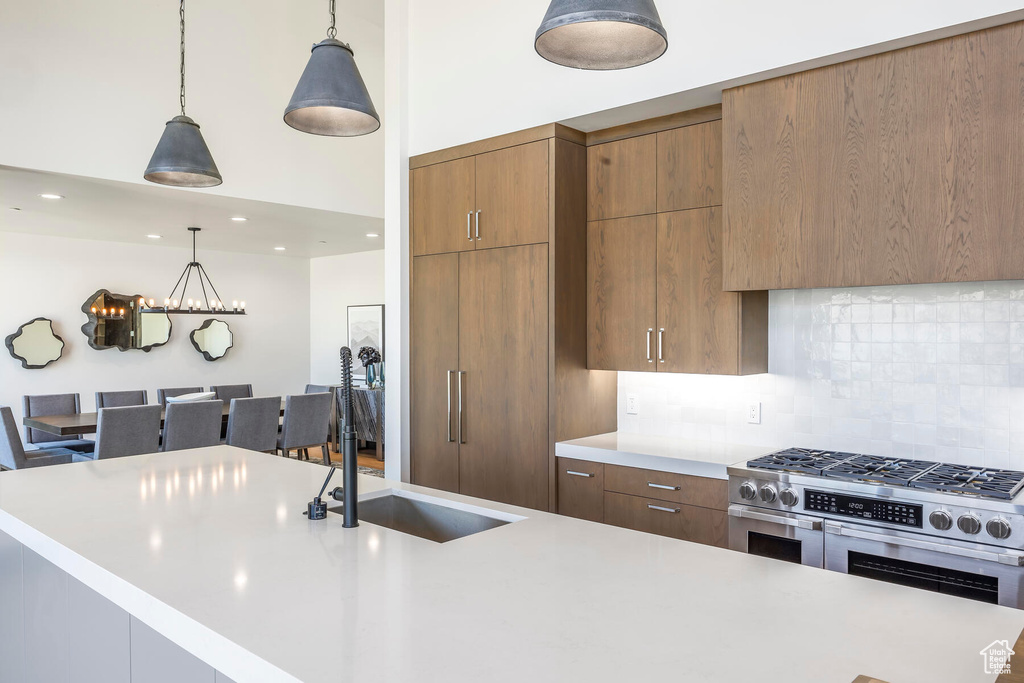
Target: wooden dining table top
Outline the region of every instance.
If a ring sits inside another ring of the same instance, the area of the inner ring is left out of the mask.
[[[97,433],[98,412],[85,412],[75,414],[55,415],[28,417],[23,418],[24,426],[58,436],[73,436]],[[222,408],[222,417],[226,420],[229,414],[230,403],[225,402]],[[166,407],[161,412],[161,426],[162,428],[166,412]],[[281,415],[284,411],[285,400],[281,402]]]

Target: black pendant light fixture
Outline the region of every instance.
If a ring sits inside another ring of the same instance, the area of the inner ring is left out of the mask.
[[[196,255],[196,237],[201,228],[197,227],[188,227],[192,235],[193,255],[192,261],[188,263],[168,297],[164,301],[162,306],[153,299],[139,298],[140,311],[171,314],[228,315],[246,315],[246,305],[244,301],[233,301],[230,308],[224,303],[202,265],[198,261]],[[200,288],[195,299],[185,299],[190,279],[194,271]],[[182,291],[178,295],[179,285]],[[201,291],[202,298],[198,298]]]
[[[326,39],[312,47],[312,53],[284,114],[285,123],[298,130],[312,134],[330,136],[359,136],[374,132],[380,127],[380,120],[354,60],[354,53],[350,46],[335,39],[335,0],[329,0],[330,25]]]
[[[144,175],[145,180],[160,184],[181,187],[212,187],[222,184],[222,178],[200,131],[200,126],[185,114],[185,48],[184,37],[185,25],[184,0],[179,2],[180,53],[180,82],[179,97],[181,114],[168,121]]]
[[[639,66],[659,58],[668,49],[667,34],[653,0],[552,0],[545,16],[535,35],[535,48],[540,56],[558,65],[589,70],[612,70]]]

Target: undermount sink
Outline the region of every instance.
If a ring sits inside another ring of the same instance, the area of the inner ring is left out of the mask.
[[[391,489],[359,499],[358,512],[359,520],[439,543],[443,543],[506,525],[525,518],[518,516],[461,504],[443,499],[395,489]],[[339,515],[343,513],[344,506],[329,507],[329,511]]]

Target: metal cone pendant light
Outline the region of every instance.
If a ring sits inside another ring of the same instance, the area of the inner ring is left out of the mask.
[[[185,99],[184,0],[179,2],[180,51],[180,84],[179,95],[181,114],[168,121],[144,175],[145,180],[160,184],[181,187],[212,187],[222,184],[222,178],[197,124],[185,114]]]
[[[313,46],[311,56],[285,111],[284,122],[293,128],[312,134],[330,136],[357,136],[375,132],[380,126],[380,120],[354,60],[354,54],[350,46],[335,39],[335,0],[329,0],[330,22],[327,39]]]
[[[638,66],[657,59],[668,49],[667,34],[653,0],[552,0],[545,16],[535,35],[535,50],[544,58],[559,65],[588,70],[612,70]]]

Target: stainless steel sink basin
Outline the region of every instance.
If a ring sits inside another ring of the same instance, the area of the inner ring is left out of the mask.
[[[392,489],[360,499],[358,509],[359,520],[439,543],[443,543],[499,527],[523,519],[517,516],[460,504],[449,501],[400,490]],[[343,505],[328,508],[331,513],[343,514]]]

